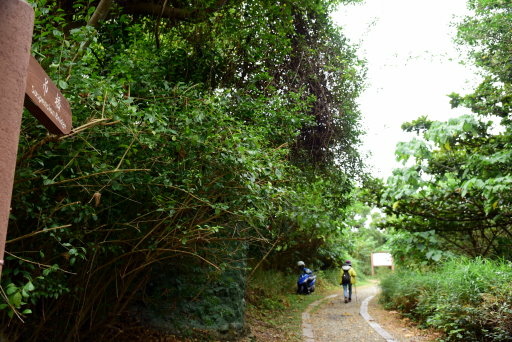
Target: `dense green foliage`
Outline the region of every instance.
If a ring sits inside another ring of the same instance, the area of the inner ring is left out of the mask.
[[[503,261],[492,261],[479,258],[475,259],[455,259],[437,267],[428,272],[402,271],[385,278],[381,283],[382,291],[381,301],[389,308],[398,309],[426,326],[445,331],[444,341],[512,341],[512,275],[510,271],[512,263]]]
[[[417,270],[429,270],[429,268],[447,260],[457,254],[448,248],[442,238],[433,230],[418,232],[412,232],[405,230],[400,230],[390,229],[387,233],[387,238],[386,245],[393,257],[395,265],[401,268],[405,268]]]
[[[379,199],[390,216],[388,226],[429,235],[438,245],[428,254],[437,262],[444,253],[449,250],[471,256],[505,257],[509,259],[512,242],[512,199],[510,195],[512,150],[510,111],[511,85],[510,62],[511,3],[504,1],[471,0],[467,3],[474,14],[459,25],[458,42],[468,51],[472,62],[480,68],[483,79],[473,93],[466,95],[450,94],[452,107],[466,107],[474,113],[441,122],[433,122],[424,117],[404,125],[402,129],[419,134],[417,138],[399,145],[396,152],[398,159],[404,162],[405,167],[394,171]]]
[[[204,269],[202,275],[216,279],[241,258],[249,258],[249,266],[264,258],[295,263],[305,249],[311,259],[329,262],[338,257],[323,247],[343,235],[342,221],[354,180],[362,171],[356,147],[360,133],[355,99],[362,85],[362,63],[327,14],[341,1],[198,1],[185,5],[178,1],[163,2],[185,16],[173,18],[136,12],[132,2],[114,2],[103,21],[94,22],[98,1],[60,1],[42,0],[33,2],[36,13],[33,53],[72,104],[74,131],[65,137],[49,136],[29,113],[24,114],[6,255],[7,264],[2,275],[3,301],[0,305],[0,320],[12,340],[37,341],[100,340],[132,304],[144,302],[155,271],[162,269]],[[192,301],[205,297],[199,288],[181,300]]]

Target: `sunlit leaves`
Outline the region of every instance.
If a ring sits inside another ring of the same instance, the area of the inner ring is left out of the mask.
[[[389,212],[397,215],[397,219],[388,221],[389,225],[413,231],[421,231],[431,229],[448,234],[459,234],[451,232],[467,232],[466,238],[473,241],[473,254],[491,250],[474,246],[489,246],[489,239],[479,236],[481,231],[484,236],[507,234],[508,221],[506,217],[512,208],[512,199],[508,192],[512,179],[508,171],[511,154],[510,149],[500,149],[509,145],[507,136],[498,134],[493,135],[494,126],[489,122],[481,121],[475,117],[466,115],[443,122],[431,122],[428,129],[423,130],[422,139],[416,138],[407,143],[402,143],[397,146],[397,155],[407,166],[393,171],[382,196],[382,204],[389,208]],[[461,242],[456,245],[466,253],[470,248],[466,251],[465,242]]]

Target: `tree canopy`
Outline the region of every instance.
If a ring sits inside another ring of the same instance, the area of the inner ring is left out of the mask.
[[[466,107],[473,113],[443,122],[432,122],[423,117],[413,122],[404,124],[403,128],[417,133],[418,137],[408,142],[399,144],[396,153],[398,160],[404,161],[405,167],[394,171],[382,195],[382,203],[393,216],[388,225],[415,232],[433,232],[442,237],[446,248],[450,246],[460,252],[474,256],[505,256],[509,258],[512,241],[512,199],[510,195],[511,173],[511,153],[510,88],[512,80],[510,72],[510,44],[511,20],[510,3],[502,1],[484,1],[472,0],[467,3],[474,14],[459,24],[457,40],[469,54],[470,60],[481,69],[482,81],[476,88],[474,92],[466,95],[450,94],[450,100],[453,107]]]

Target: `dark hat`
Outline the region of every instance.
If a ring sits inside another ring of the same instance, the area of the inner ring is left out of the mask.
[[[351,261],[349,260],[348,260],[344,262],[346,263],[344,264],[351,265]]]

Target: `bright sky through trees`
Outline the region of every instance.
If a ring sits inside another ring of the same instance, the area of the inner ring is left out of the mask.
[[[373,167],[373,175],[384,178],[391,174],[392,169],[399,166],[394,157],[395,144],[399,141],[408,141],[410,135],[401,131],[400,127],[403,122],[412,120],[422,115],[427,115],[430,119],[443,120],[468,112],[451,109],[447,95],[453,92],[468,93],[476,82],[468,82],[476,77],[470,67],[461,65],[459,55],[452,40],[455,36],[455,28],[452,24],[468,13],[465,0],[433,0],[429,1],[411,0],[366,0],[364,3],[341,7],[334,17],[335,22],[342,26],[345,33],[353,43],[360,45],[360,55],[368,60],[368,87],[359,100],[364,128],[367,134],[363,138],[362,153],[370,153],[367,163]]]

